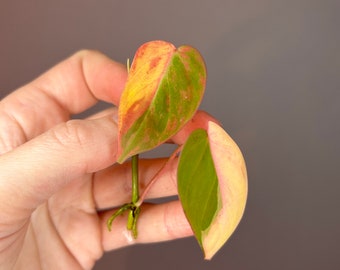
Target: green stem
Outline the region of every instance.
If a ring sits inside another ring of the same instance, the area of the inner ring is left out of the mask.
[[[139,183],[138,162],[139,158],[138,154],[133,156],[132,157],[132,195],[132,203],[135,204],[139,199]]]
[[[133,237],[137,239],[137,221],[140,211],[140,210],[139,206],[136,206],[137,201],[138,203],[139,197],[139,181],[138,164],[139,158],[138,154],[133,156],[132,157],[131,163],[132,171],[132,200],[131,204],[133,205],[130,210],[128,217],[127,225],[127,229],[132,231]]]
[[[119,209],[108,219],[107,224],[109,231],[111,230],[113,220],[120,215],[126,211],[129,211],[127,225],[127,229],[131,231],[134,238],[137,238],[137,222],[140,212],[140,204],[142,203],[137,204],[139,201],[139,187],[138,166],[138,162],[139,158],[138,155],[133,155],[135,156],[132,156],[131,164],[132,170],[132,199],[131,203],[124,204],[120,209]]]

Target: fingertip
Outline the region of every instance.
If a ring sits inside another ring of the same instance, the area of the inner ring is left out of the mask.
[[[79,173],[91,173],[104,168],[112,164],[116,161],[117,145],[117,125],[115,111],[102,117],[93,119],[82,120],[76,119],[67,121],[58,125],[41,136],[46,136],[45,140],[50,146],[51,155],[63,155],[70,157],[70,166],[74,162],[82,163],[86,165],[87,170]],[[69,156],[71,152],[73,156]]]
[[[62,107],[66,111],[71,114],[75,114],[80,113],[92,106],[99,100],[118,105],[122,91],[123,91],[127,77],[127,72],[126,67],[120,63],[113,60],[99,51],[91,50],[82,50],[75,53],[71,56],[46,72],[35,80],[30,84],[24,86],[25,91],[36,89],[44,93]]]
[[[114,106],[111,107],[106,109],[105,109],[94,114],[88,117],[87,119],[97,119],[108,116],[109,117],[111,117],[114,122],[118,124],[118,108]]]
[[[89,89],[96,89],[94,94],[97,99],[106,101],[111,102],[116,105],[118,105],[122,91],[123,91],[127,77],[127,71],[126,67],[122,64],[115,61],[102,53],[98,51],[92,50],[81,50],[73,56],[79,59],[81,63],[84,76]]]

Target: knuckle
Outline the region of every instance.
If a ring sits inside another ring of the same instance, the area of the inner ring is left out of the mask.
[[[52,137],[61,145],[65,147],[70,147],[74,146],[84,148],[86,147],[91,139],[91,136],[80,120],[70,120],[66,122],[61,124],[57,127],[56,128],[51,130],[52,134]]]
[[[1,131],[0,138],[0,154],[6,153],[7,152],[22,144],[27,141],[27,136],[25,130],[15,116],[7,111],[2,111],[0,117],[0,127]]]

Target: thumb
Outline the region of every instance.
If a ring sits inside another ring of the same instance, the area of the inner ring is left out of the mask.
[[[99,119],[73,120],[60,124],[28,142],[0,157],[0,221],[6,224],[13,224],[19,221],[23,221],[29,217],[36,207],[45,201],[55,193],[73,180],[80,179],[81,176],[103,169],[111,165],[116,160],[117,140],[117,125],[115,115],[110,115]]]

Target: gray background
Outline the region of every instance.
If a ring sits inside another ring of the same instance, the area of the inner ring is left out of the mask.
[[[286,0],[248,0],[170,1],[154,0],[132,1],[104,0],[14,1],[1,1],[0,8],[0,87],[2,97],[76,51],[83,48],[96,49],[123,63],[143,43],[155,39],[169,40],[176,45],[189,44],[198,48],[206,60],[209,75],[206,94],[201,107],[216,116],[242,149],[248,166],[249,182],[249,196],[245,215],[235,234],[211,262],[205,262],[196,243],[192,238],[159,244],[130,247],[106,254],[97,264],[95,269],[228,269],[340,269],[340,216],[338,208],[340,204],[339,150],[340,127],[338,119],[340,112],[340,30],[340,1]]]

